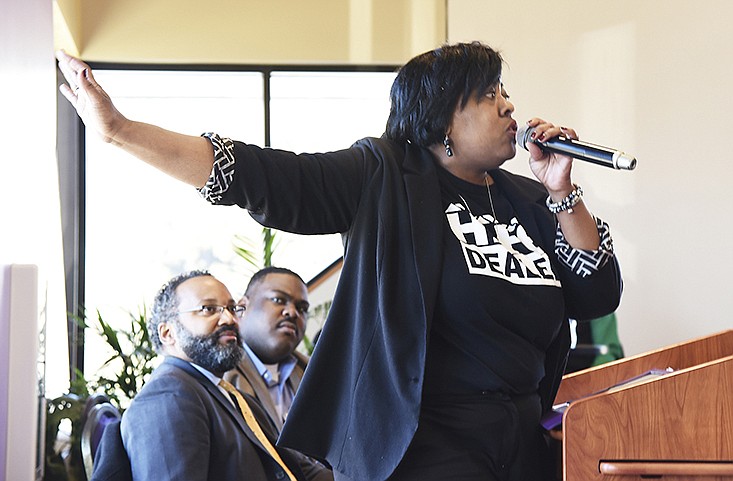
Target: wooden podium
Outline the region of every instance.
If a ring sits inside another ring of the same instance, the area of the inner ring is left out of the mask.
[[[733,480],[733,329],[563,376],[555,404],[571,401],[563,416],[562,457],[563,481],[616,480],[620,481],[646,479],[718,481]],[[600,392],[648,371],[669,368],[674,371],[658,377]]]

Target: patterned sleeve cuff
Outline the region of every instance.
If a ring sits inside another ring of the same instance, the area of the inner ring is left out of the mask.
[[[563,234],[558,223],[556,234],[555,247],[555,252],[560,262],[566,266],[577,275],[584,277],[588,277],[602,268],[614,256],[613,245],[608,224],[594,216],[600,239],[600,247],[596,250],[590,250],[576,249],[570,246]]]
[[[223,195],[229,187],[233,179],[235,167],[234,145],[230,138],[222,138],[217,134],[208,132],[201,135],[210,141],[214,149],[214,164],[210,175],[205,185],[197,190],[203,198],[212,204],[219,203]]]

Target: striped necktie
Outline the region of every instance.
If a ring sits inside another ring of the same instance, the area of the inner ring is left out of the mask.
[[[291,481],[296,481],[296,478],[284,462],[272,444],[266,436],[254,416],[250,408],[241,393],[231,384],[222,379],[218,382],[225,390],[234,396],[246,423],[269,454],[282,468],[288,476]]]

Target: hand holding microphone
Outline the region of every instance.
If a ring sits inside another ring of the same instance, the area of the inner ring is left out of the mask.
[[[616,169],[633,170],[636,166],[637,161],[635,157],[618,150],[572,139],[561,137],[555,137],[541,142],[531,137],[535,128],[524,125],[518,129],[516,134],[517,144],[528,151],[527,143],[533,143],[544,150],[570,156],[577,159]]]

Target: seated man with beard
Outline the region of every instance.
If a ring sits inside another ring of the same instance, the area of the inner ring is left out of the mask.
[[[122,440],[131,464],[133,480],[164,480],[300,480],[305,478],[298,466],[298,453],[274,447],[274,428],[265,413],[253,398],[245,398],[221,377],[236,365],[244,356],[238,323],[243,309],[237,305],[226,287],[206,271],[193,271],[174,278],[163,287],[155,298],[148,327],[154,346],[165,358],[123,415],[121,425]]]

